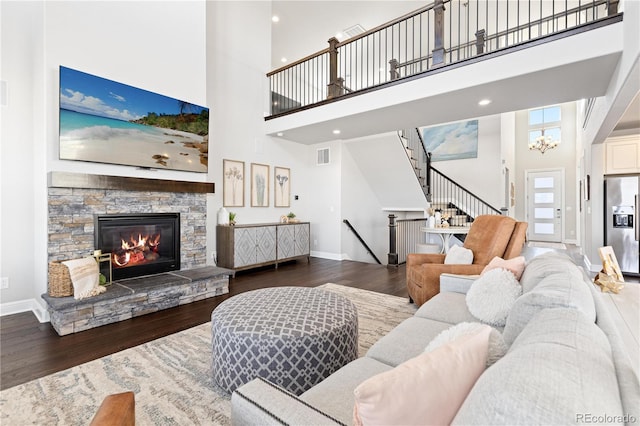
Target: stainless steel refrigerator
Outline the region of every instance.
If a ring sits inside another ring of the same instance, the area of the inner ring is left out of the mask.
[[[637,222],[639,215],[639,201],[640,175],[625,175],[623,176],[605,176],[605,186],[604,190],[605,202],[605,245],[611,246],[613,249],[623,274],[640,276],[639,227]]]

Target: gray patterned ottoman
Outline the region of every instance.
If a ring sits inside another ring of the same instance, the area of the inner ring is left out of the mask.
[[[358,350],[358,327],[357,310],[351,301],[333,292],[314,288],[290,287],[277,287],[256,290],[234,296],[220,304],[212,313],[212,371],[214,382],[230,393],[240,386],[257,377],[262,377],[298,395],[312,387],[349,362],[357,358]]]

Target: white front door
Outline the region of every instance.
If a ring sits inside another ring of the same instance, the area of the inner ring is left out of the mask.
[[[556,169],[545,171],[526,171],[527,191],[527,209],[528,237],[530,241],[558,242],[562,242],[563,230],[563,210],[564,202],[563,197],[564,175],[564,171]]]

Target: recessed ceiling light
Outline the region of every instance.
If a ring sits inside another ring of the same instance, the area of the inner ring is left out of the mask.
[[[279,22],[280,19],[279,18],[277,15],[273,15],[272,18],[272,22],[277,23],[275,22]]]
[[[277,135],[277,136],[282,137],[283,135],[283,133],[282,132],[278,132]]]
[[[343,34],[341,32],[337,32],[339,33],[336,33],[335,38],[339,40],[341,40],[343,38]]]
[[[287,61],[286,57],[282,57],[281,60],[281,62],[286,63],[284,62],[288,62]]]
[[[341,133],[342,132],[338,129],[334,129],[336,130],[333,130],[333,134],[337,134],[336,135]]]
[[[478,102],[478,105],[483,106],[485,106],[491,103],[491,100],[489,99],[483,99]]]

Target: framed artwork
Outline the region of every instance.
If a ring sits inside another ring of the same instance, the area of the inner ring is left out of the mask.
[[[223,162],[223,206],[228,207],[244,207],[244,186],[245,166],[244,162],[224,159]]]
[[[251,207],[269,207],[269,171],[270,167],[267,165],[255,163],[251,163]]]
[[[66,67],[60,65],[59,84],[59,156],[61,160],[72,160],[133,166],[154,169],[177,170],[204,173],[208,171],[208,150],[209,108],[184,101]]]
[[[478,120],[467,121],[426,128],[422,129],[422,134],[426,151],[432,154],[431,161],[442,161],[473,158],[477,158],[478,148]]]
[[[289,168],[278,167],[274,167],[274,207],[290,207],[290,181],[291,177]]]

